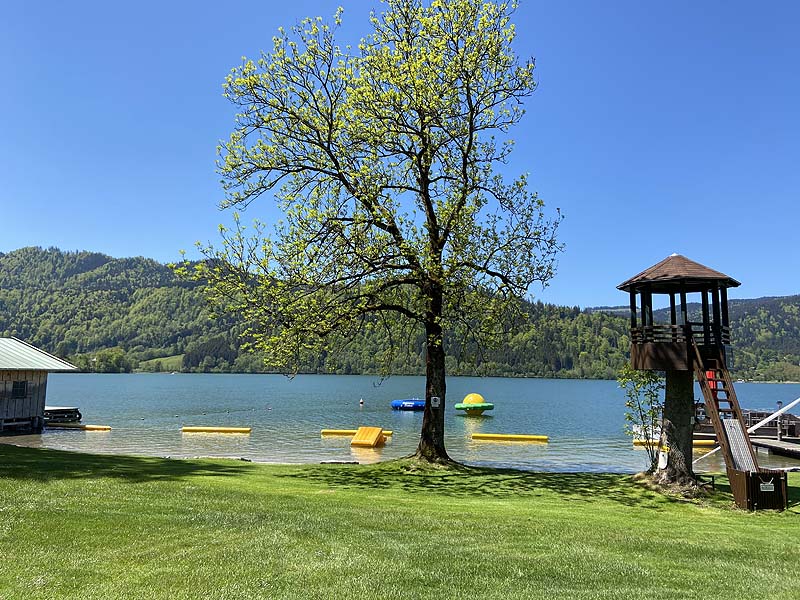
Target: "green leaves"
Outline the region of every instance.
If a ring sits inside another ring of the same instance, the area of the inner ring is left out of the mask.
[[[648,455],[649,463],[649,471],[653,471],[657,465],[660,442],[663,405],[662,391],[665,387],[665,380],[661,373],[654,371],[636,370],[631,367],[630,363],[626,363],[619,371],[617,379],[619,385],[626,393],[625,433],[635,438],[644,440],[644,447]]]
[[[500,326],[500,318],[536,281],[545,284],[554,275],[559,215],[549,219],[538,196],[528,191],[525,176],[508,183],[493,169],[506,158],[514,145],[502,136],[523,116],[522,101],[534,91],[534,60],[519,61],[511,47],[515,33],[511,18],[516,5],[510,2],[386,0],[384,13],[371,16],[372,32],[362,39],[355,54],[335,41],[343,13],[338,9],[331,24],[316,16],[274,36],[271,49],[255,61],[246,59],[225,78],[224,94],[238,109],[235,129],[220,148],[219,168],[226,194],[222,206],[244,209],[263,196],[272,196],[285,217],[269,234],[259,225],[250,240],[237,220],[237,232],[224,232],[221,249],[204,248],[216,267],[201,274],[211,282],[209,298],[270,327],[271,335],[253,333],[258,345],[277,361],[296,366],[301,355],[322,351],[334,332],[348,331],[384,313],[399,315],[414,327],[435,323],[451,330],[457,323],[476,322]],[[488,300],[478,306],[464,300],[477,295]]]

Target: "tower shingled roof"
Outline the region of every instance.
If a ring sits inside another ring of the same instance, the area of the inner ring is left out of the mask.
[[[687,291],[699,291],[716,284],[722,287],[738,287],[740,282],[723,273],[712,269],[678,254],[673,254],[617,286],[619,290],[628,291],[642,287],[647,287],[656,292],[667,292],[676,291],[682,287]]]

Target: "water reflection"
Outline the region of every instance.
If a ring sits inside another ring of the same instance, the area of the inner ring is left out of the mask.
[[[354,446],[349,446],[352,460],[364,464],[372,464],[380,461],[386,448],[385,447],[377,448],[370,448]]]

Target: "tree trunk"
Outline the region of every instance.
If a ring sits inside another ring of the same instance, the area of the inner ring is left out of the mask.
[[[692,467],[692,439],[693,435],[692,418],[694,411],[693,371],[666,371],[665,399],[663,412],[661,444],[669,447],[666,463],[661,462],[654,478],[659,482],[665,484],[692,485],[696,482]]]
[[[443,344],[443,333],[440,321],[441,317],[442,299],[441,292],[432,294],[431,301],[432,310],[428,314],[426,320],[426,399],[420,440],[416,454],[417,458],[431,462],[443,463],[451,462],[444,445],[444,422],[446,389],[445,374],[445,354]],[[436,402],[431,399],[438,399],[438,408]]]

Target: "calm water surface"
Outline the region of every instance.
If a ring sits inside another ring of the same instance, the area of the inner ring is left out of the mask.
[[[181,457],[206,456],[242,457],[263,462],[302,463],[329,460],[372,462],[409,455],[416,449],[422,417],[421,413],[394,411],[389,407],[392,399],[424,396],[423,377],[393,377],[379,385],[375,376],[302,375],[291,380],[279,375],[131,374],[110,375],[88,374],[51,374],[48,381],[48,406],[79,406],[85,423],[111,425],[111,432],[49,430],[40,435],[4,437],[2,441],[30,446],[81,451]],[[446,445],[452,458],[469,464],[503,466],[546,471],[584,471],[637,472],[645,466],[645,452],[633,448],[630,439],[623,432],[624,396],[615,381],[480,378],[448,378]],[[787,403],[800,396],[800,384],[736,384],[742,407],[770,410],[778,400]],[[354,429],[361,425],[380,426],[395,433],[382,449],[357,449],[349,447],[349,438],[322,438],[318,432],[324,428]],[[471,441],[472,432],[544,434],[550,436],[550,444],[498,443]],[[490,415],[476,418],[459,415],[452,406],[473,391],[496,405]],[[251,435],[219,434],[181,434],[182,425],[252,426]],[[798,466],[799,461],[758,453],[762,466]],[[716,458],[697,463],[696,470],[723,470],[722,463]]]

